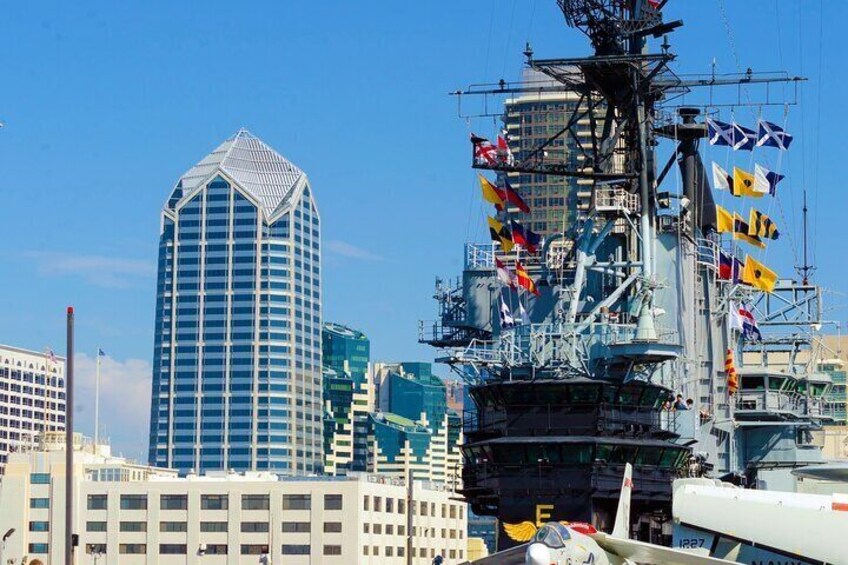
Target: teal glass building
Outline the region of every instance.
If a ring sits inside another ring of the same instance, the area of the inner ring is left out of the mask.
[[[338,475],[345,474],[349,471],[366,471],[368,413],[371,409],[368,374],[370,358],[370,342],[365,334],[357,330],[336,323],[325,323],[322,332],[322,356],[324,367],[324,448],[325,472]]]
[[[320,245],[320,218],[307,177],[301,170],[253,135],[242,129],[180,178],[162,210],[159,250],[149,449],[149,463],[176,468],[182,472],[228,469],[241,470],[270,470],[288,474],[316,473],[322,470],[321,250]]]

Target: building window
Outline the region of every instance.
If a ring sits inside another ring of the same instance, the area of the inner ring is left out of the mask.
[[[343,510],[342,495],[338,494],[324,494],[324,510]]]
[[[200,524],[200,532],[228,532],[228,522],[222,521],[202,521]]]
[[[342,533],[342,522],[324,522],[323,529],[324,533]]]
[[[342,555],[342,545],[324,545],[323,552],[324,555]]]
[[[369,546],[363,546],[363,554],[364,556],[368,556],[369,554]]]
[[[380,524],[373,524],[373,528],[372,526],[373,533],[378,535],[382,534],[382,525]]]
[[[164,522],[160,522],[160,532],[187,532],[187,522],[173,521],[166,521]]]
[[[103,494],[104,495],[88,495],[87,504],[87,508],[90,510],[105,510],[107,507],[107,495]]]
[[[387,524],[385,527],[385,531],[386,535],[393,535],[394,533],[394,525],[390,524]]]
[[[363,524],[363,532],[366,534],[370,533],[370,524],[366,522],[364,523]]]
[[[382,510],[382,498],[378,496],[374,496],[374,503],[373,507],[375,512],[381,512]]]
[[[103,521],[86,521],[86,532],[105,532],[107,529],[107,522]]]
[[[370,497],[367,495],[364,496],[363,505],[363,510],[368,511],[370,510]]]
[[[269,530],[269,526],[268,522],[241,522],[241,533],[267,533]]]
[[[260,544],[242,544],[239,552],[243,555],[257,555],[268,554],[269,546]]]
[[[49,508],[49,498],[30,498],[30,508],[35,509],[42,509]]]
[[[50,484],[50,473],[31,473],[30,476],[30,484]]]
[[[394,556],[393,555],[393,547],[391,546],[387,546],[385,549],[385,556],[390,557]]]
[[[125,510],[147,510],[147,495],[120,495],[120,509]]]
[[[228,553],[228,546],[225,544],[206,544],[206,554],[225,555]]]
[[[292,494],[290,495],[283,495],[283,510],[311,510],[311,495]]]
[[[310,545],[302,544],[297,545],[295,544],[282,544],[282,555],[310,555]]]
[[[85,553],[90,555],[93,554],[98,554],[102,555],[107,552],[107,548],[106,544],[100,543],[95,543],[91,544],[86,544],[85,549]]]
[[[405,548],[401,546],[400,546],[396,548],[397,550],[396,552],[398,557],[404,557],[405,553]]]
[[[187,495],[168,495],[164,494],[160,496],[160,510],[187,510]]]
[[[225,494],[221,495],[201,495],[201,509],[206,510],[228,510],[228,495]]]
[[[159,554],[179,554],[183,555],[187,553],[187,544],[159,544]]]
[[[406,512],[406,501],[402,499],[398,499],[398,513],[401,514],[405,514]]]
[[[372,546],[372,555],[375,556],[379,556],[379,547],[377,546]]]
[[[49,547],[47,543],[29,543],[28,546],[28,553],[33,554],[45,554],[49,552]]]
[[[282,533],[311,533],[311,526],[310,522],[282,522]]]
[[[391,513],[394,512],[394,499],[392,498],[386,498],[385,503],[385,509],[387,513]]]
[[[147,526],[146,522],[136,521],[120,521],[120,532],[147,532]]]
[[[270,499],[269,495],[250,495],[244,494],[242,497],[242,510],[268,510],[270,506]]]
[[[119,544],[119,554],[146,554],[146,544]]]
[[[29,532],[45,532],[49,531],[49,521],[29,521]]]

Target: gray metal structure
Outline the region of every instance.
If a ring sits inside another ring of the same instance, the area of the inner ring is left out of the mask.
[[[551,424],[517,430],[517,418],[500,430],[480,427],[491,407],[478,399],[506,384],[592,381],[620,386],[635,382],[679,393],[695,402],[695,410],[667,413],[656,406],[660,421],[656,429],[635,420],[625,426],[648,426],[638,441],[650,449],[653,436],[692,449],[686,464],[678,466],[678,474],[721,476],[763,488],[792,487],[791,469],[821,460],[820,450],[811,443],[810,431],[829,418],[823,396],[829,384],[809,366],[798,366],[799,352],[810,348],[822,323],[819,289],[811,285],[782,280],[770,295],[718,276],[719,255],[723,244],[716,231],[715,206],[698,146],[707,133],[698,109],[677,106],[677,96],[703,86],[797,84],[804,79],[785,75],[698,76],[678,77],[668,66],[675,58],[665,40],[660,53],[648,53],[647,38],[664,36],[683,22],[663,22],[661,11],[667,2],[651,3],[641,0],[558,0],[568,24],[586,33],[596,51],[592,58],[536,59],[527,47],[527,65],[581,96],[565,128],[515,162],[473,163],[474,167],[502,174],[527,173],[592,179],[593,206],[588,220],[567,233],[547,239],[539,256],[521,256],[521,261],[538,282],[540,296],[526,300],[531,322],[503,330],[497,325],[500,297],[515,300],[514,292],[499,285],[493,259],[514,257],[491,244],[467,247],[461,302],[452,303],[450,322],[455,336],[466,335],[469,339],[441,340],[422,330],[421,341],[443,348],[443,360],[471,385],[480,411],[465,434],[473,442],[466,447],[466,497],[478,512],[493,514],[504,520],[517,519],[506,506],[507,492],[517,486],[501,472],[499,484],[488,479],[504,462],[485,457],[487,447],[517,434],[529,445],[550,444]],[[752,344],[730,329],[727,317],[731,302],[752,303],[765,337]],[[740,367],[747,351],[763,351],[764,367],[742,369],[740,393],[731,395],[724,366],[727,350],[733,351]],[[544,148],[565,135],[576,138],[580,159],[551,162]],[[533,88],[501,82],[489,88],[477,86],[453,94],[494,96]],[[633,516],[666,532],[666,515],[649,505],[661,498],[643,501],[646,514]],[[788,367],[778,375],[767,365],[769,352],[789,355]],[[592,120],[590,143],[578,139],[572,127],[581,119]],[[680,169],[680,191],[664,186],[676,162]],[[634,482],[658,479],[637,461]],[[656,146],[670,146],[671,158],[659,169]],[[589,517],[597,526],[603,526],[603,505]],[[445,322],[445,295],[437,293],[444,319],[431,324],[434,329]],[[598,437],[622,437],[605,423]],[[542,489],[543,461],[540,457],[537,489]],[[596,109],[606,108],[605,118],[595,124]],[[533,481],[520,485],[532,497]],[[595,473],[609,462],[595,459]],[[587,519],[555,514],[553,519]]]

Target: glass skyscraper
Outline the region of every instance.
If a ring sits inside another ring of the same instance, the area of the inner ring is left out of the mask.
[[[307,177],[302,171],[253,135],[242,129],[181,177],[162,210],[159,252],[149,454],[150,464],[174,467],[182,472],[226,469],[243,470],[272,470],[290,475],[322,471],[322,404],[320,219]]]
[[[368,414],[373,408],[373,394],[369,378],[370,342],[364,333],[339,324],[325,323],[322,333],[322,351],[324,370],[324,448],[325,456],[324,469],[326,473],[340,475],[352,471],[366,471],[367,453]]]

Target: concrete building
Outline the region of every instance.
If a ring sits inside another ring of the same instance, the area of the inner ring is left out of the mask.
[[[324,407],[324,472],[333,475],[341,475],[351,471],[365,471],[367,463],[367,437],[368,415],[374,408],[374,395],[369,372],[370,354],[370,342],[362,332],[337,324],[326,323],[322,331],[322,343],[324,370],[323,395]]]
[[[181,177],[162,209],[159,253],[149,450],[150,464],[178,469],[182,472],[227,469],[306,474],[320,471],[323,465],[321,329],[322,325],[320,219],[308,178],[302,171],[248,131],[240,130]]]
[[[217,472],[179,477],[175,471],[131,464],[124,459],[112,457],[106,446],[95,446],[75,436],[75,522],[72,530],[80,535],[76,562],[139,565],[282,563],[289,565],[406,564],[410,554],[414,565],[430,565],[437,554],[449,564],[466,560],[466,509],[444,485],[415,481],[410,497],[404,480],[365,473],[341,477],[283,477],[267,472]],[[63,552],[65,455],[63,434],[48,435],[39,449],[11,454],[7,473],[0,484],[0,530],[16,529],[7,542],[4,558],[18,561],[25,555],[30,565],[59,565]]]
[[[9,453],[31,444],[34,440],[35,435],[42,431],[64,430],[65,396],[65,359],[48,353],[27,350],[0,344],[0,475],[3,472]]]

